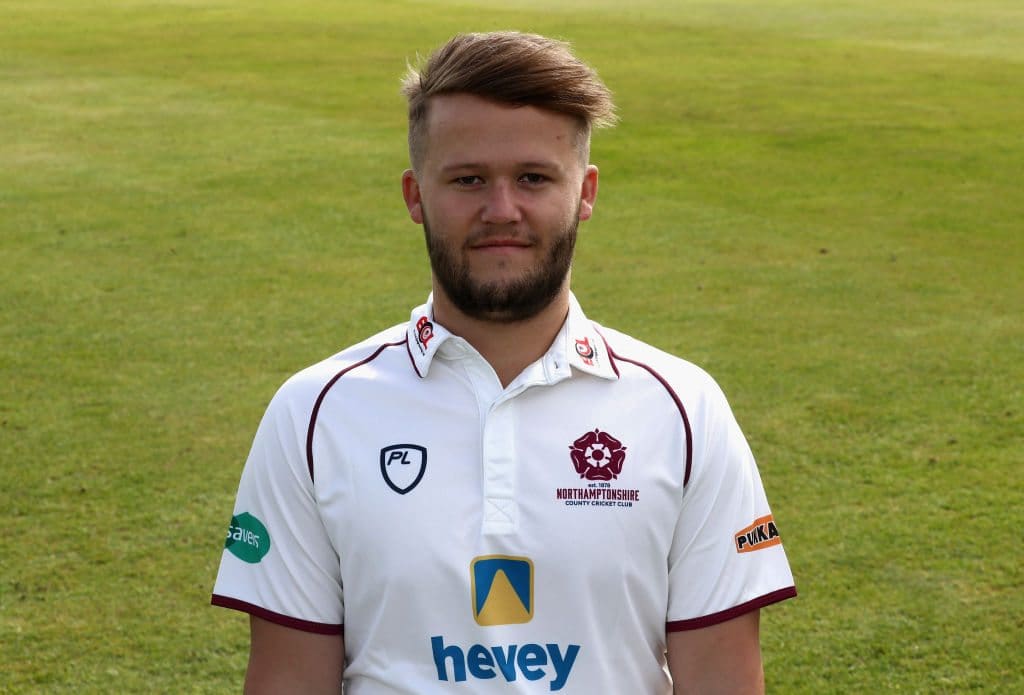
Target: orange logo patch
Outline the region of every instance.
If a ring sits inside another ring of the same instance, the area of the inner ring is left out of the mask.
[[[781,539],[771,514],[757,519],[749,526],[738,532],[735,537],[736,548],[738,553],[750,552],[781,544]]]

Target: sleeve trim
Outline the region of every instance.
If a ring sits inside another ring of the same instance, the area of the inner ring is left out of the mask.
[[[240,600],[215,594],[211,598],[211,605],[227,608],[243,612],[283,626],[311,633],[330,635],[343,635],[343,624],[329,624],[303,620],[270,611],[262,607]]]
[[[797,596],[797,591],[793,585],[764,595],[720,612],[696,618],[676,621],[670,621],[666,623],[666,632],[686,631],[708,627],[727,621],[749,612]]]

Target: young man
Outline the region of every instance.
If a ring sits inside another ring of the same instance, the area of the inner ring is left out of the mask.
[[[597,76],[560,42],[515,32],[456,36],[407,80],[411,169],[402,176],[403,195],[412,221],[424,226],[434,292],[410,319],[295,375],[275,396],[258,430],[242,479],[212,602],[251,613],[251,651],[246,683],[248,693],[338,693],[343,679],[347,695],[454,693],[757,693],[764,690],[757,623],[759,608],[795,595],[793,581],[752,455],[719,387],[697,367],[586,319],[568,286],[577,226],[593,214],[599,171],[589,163],[590,129],[614,120],[610,95]]]

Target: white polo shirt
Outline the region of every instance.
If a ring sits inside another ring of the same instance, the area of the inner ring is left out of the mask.
[[[568,318],[548,352],[503,389],[493,369],[468,343],[433,322],[430,302],[414,310],[410,323],[390,329],[295,375],[275,395],[260,425],[244,469],[212,601],[297,629],[345,635],[347,695],[458,693],[671,693],[665,664],[666,631],[706,627],[797,594],[751,452],[719,387],[703,370],[587,319],[573,297]]]

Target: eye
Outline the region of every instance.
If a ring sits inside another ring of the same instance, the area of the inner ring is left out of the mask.
[[[453,179],[453,183],[459,186],[467,187],[481,184],[483,181],[481,177],[474,175],[468,175],[464,176],[460,176]]]
[[[545,175],[537,173],[526,173],[520,176],[520,181],[532,185],[540,184],[545,182],[549,179]]]

